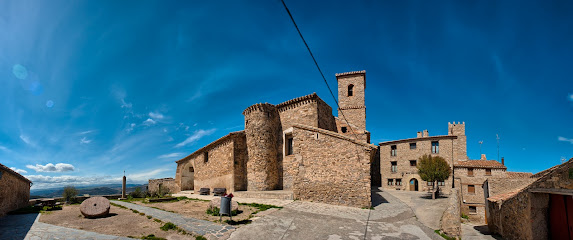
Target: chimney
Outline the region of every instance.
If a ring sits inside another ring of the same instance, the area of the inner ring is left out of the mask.
[[[481,159],[479,160],[487,160],[486,155],[487,154],[481,154]]]
[[[501,164],[505,166],[504,161],[504,157],[501,157]]]
[[[418,131],[417,134],[417,138],[423,137],[422,136],[422,132]]]
[[[428,130],[423,130],[423,132],[422,136],[425,137],[429,137],[429,135]]]

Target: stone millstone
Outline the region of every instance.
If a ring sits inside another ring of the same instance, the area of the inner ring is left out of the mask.
[[[80,205],[80,210],[83,215],[88,218],[92,218],[103,217],[108,215],[110,210],[110,203],[108,199],[103,197],[91,197],[82,202],[81,207]]]
[[[220,208],[221,203],[221,199],[220,197],[216,197],[211,200],[208,207],[210,209],[214,207],[219,208]],[[231,211],[239,210],[238,209],[238,203],[236,201],[232,200],[231,201]]]

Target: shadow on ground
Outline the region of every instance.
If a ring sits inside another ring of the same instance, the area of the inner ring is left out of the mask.
[[[38,213],[29,213],[31,214],[26,214],[8,215],[0,218],[0,239],[24,239],[34,223],[34,222],[38,215]]]
[[[489,229],[487,225],[482,225],[478,226],[474,226],[473,228],[477,231],[484,235],[487,235],[499,240],[500,240],[504,239],[500,236],[496,234],[493,234]]]
[[[371,192],[372,206],[373,207],[375,207],[380,205],[383,203],[388,203],[388,201],[378,193],[382,191],[377,188],[373,188]]]

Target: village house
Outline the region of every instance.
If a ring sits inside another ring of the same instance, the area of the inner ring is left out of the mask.
[[[0,165],[0,217],[11,211],[27,206],[29,204],[31,181],[18,173],[7,167],[1,164]]]

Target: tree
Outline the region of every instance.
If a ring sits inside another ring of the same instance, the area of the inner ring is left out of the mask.
[[[63,197],[66,201],[67,203],[71,203],[76,200],[76,196],[78,195],[78,192],[76,188],[72,186],[66,186],[64,189],[63,193]]]
[[[450,166],[445,159],[439,156],[424,155],[419,158],[419,164],[417,164],[418,172],[421,178],[425,181],[434,183],[434,187],[435,185],[437,190],[432,193],[432,198],[435,199],[435,195],[439,188],[436,183],[438,181],[444,181],[450,176],[451,170]]]

